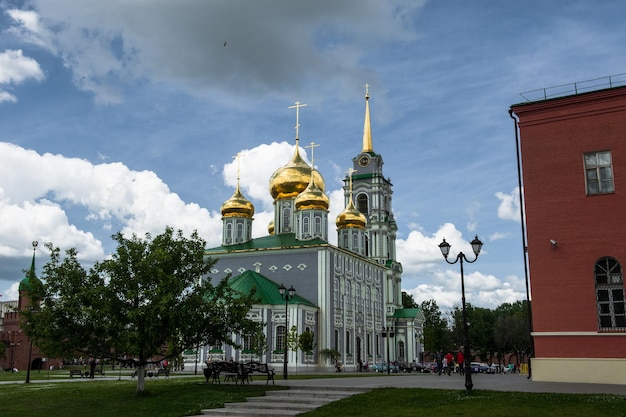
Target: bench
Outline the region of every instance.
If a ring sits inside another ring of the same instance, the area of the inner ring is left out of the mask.
[[[274,368],[269,368],[266,363],[254,362],[250,362],[245,365],[247,369],[246,376],[249,379],[256,375],[262,375],[266,377],[266,386],[271,379],[273,385],[275,385],[274,377],[275,373]]]
[[[74,376],[78,376],[82,378],[83,377],[85,376],[83,372],[79,369],[72,369],[68,372],[70,372],[70,377],[73,378]]]
[[[155,376],[156,376],[157,379],[160,375],[164,375],[167,378],[169,378],[169,370],[166,368],[159,368]]]
[[[220,383],[220,377],[222,376],[224,382],[231,381],[237,384],[240,380],[242,384],[248,380],[246,369],[243,364],[236,362],[213,362],[207,363],[207,367],[203,371],[203,372],[208,384],[210,377],[212,382]]]

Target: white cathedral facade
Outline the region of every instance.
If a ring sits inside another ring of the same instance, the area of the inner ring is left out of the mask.
[[[248,314],[249,318],[264,323],[267,351],[261,355],[252,350],[250,335],[233,335],[234,340],[242,346],[239,350],[228,345],[203,347],[200,352],[201,360],[258,360],[279,368],[284,362],[284,349],[288,334],[294,326],[297,335],[310,330],[314,335],[314,352],[287,350],[289,369],[306,367],[311,370],[325,370],[335,365],[318,353],[328,349],[337,350],[346,370],[357,370],[360,364],[390,361],[406,362],[419,361],[421,356],[423,315],[418,309],[402,309],[401,279],[402,267],[396,258],[396,225],[392,209],[392,184],[383,174],[383,157],[374,151],[370,123],[369,95],[366,91],[364,132],[361,151],[352,159],[353,166],[344,181],[345,209],[333,220],[338,235],[337,246],[328,243],[329,223],[329,200],[322,175],[303,160],[299,152],[298,119],[300,103],[296,103],[296,146],[292,159],[276,171],[269,180],[269,190],[274,200],[274,220],[269,224],[267,237],[251,239],[254,206],[242,195],[238,184],[233,196],[222,205],[223,233],[221,246],[206,250],[206,255],[218,261],[211,272],[212,279],[222,279],[230,274],[229,284],[236,290],[246,292],[254,287],[261,300]],[[294,297],[286,302],[277,289],[282,285],[296,289]]]

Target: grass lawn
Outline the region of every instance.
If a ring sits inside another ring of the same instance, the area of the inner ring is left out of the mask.
[[[0,385],[0,415],[10,417],[74,417],[78,416],[101,417],[118,417],[122,416],[145,417],[176,417],[200,414],[201,409],[221,407],[224,402],[244,401],[246,397],[260,395],[275,387],[262,385],[258,385],[206,384],[204,378],[196,377],[146,380],[146,394],[139,396],[135,395],[136,381],[124,380],[120,381],[102,380],[85,380],[74,382],[60,382]]]
[[[590,395],[498,392],[494,391],[474,391],[471,395],[462,391],[423,389],[385,388],[375,390],[369,393],[358,395],[327,405],[316,410],[302,415],[304,417],[323,417],[340,416],[345,417],[374,415],[388,417],[413,417],[419,415],[434,417],[450,417],[454,416],[473,417],[524,417],[528,416],[537,417],[606,417],[626,417],[626,396],[606,395]]]
[[[12,384],[0,385],[0,416],[15,417],[74,417],[81,414],[96,417],[130,416],[137,417],[180,417],[199,414],[202,409],[221,407],[224,402],[241,401],[250,396],[261,395],[267,390],[281,388],[263,385],[206,384],[203,377],[187,377],[146,381],[147,394],[140,396],[135,395],[136,381],[127,380],[81,380],[74,382],[39,382],[28,384]],[[469,395],[460,390],[412,389],[386,388],[347,398],[302,415],[308,417],[337,416],[352,416],[413,417],[417,415],[427,415],[431,417],[465,416],[514,417],[521,416],[544,417],[575,417],[580,416],[609,417],[626,417],[626,396],[525,393],[498,392],[477,390]]]

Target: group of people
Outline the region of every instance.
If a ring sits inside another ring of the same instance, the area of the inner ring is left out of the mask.
[[[461,375],[464,375],[465,370],[464,367],[464,355],[460,350],[456,355],[456,356],[449,352],[443,356],[441,352],[437,352],[435,358],[437,366],[437,374],[440,375],[443,373],[449,375],[454,371],[456,365],[459,364],[459,371]]]

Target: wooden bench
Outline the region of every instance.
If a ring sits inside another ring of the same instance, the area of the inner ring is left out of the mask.
[[[72,369],[68,372],[70,372],[70,377],[73,378],[74,376],[78,376],[82,378],[83,377],[85,376],[82,370],[78,369]]]
[[[275,386],[274,375],[275,375],[274,368],[269,368],[266,363],[255,362],[251,362],[244,365],[247,367],[247,378],[250,379],[256,375],[262,375],[266,377],[266,383],[267,385],[271,379],[272,382]]]

